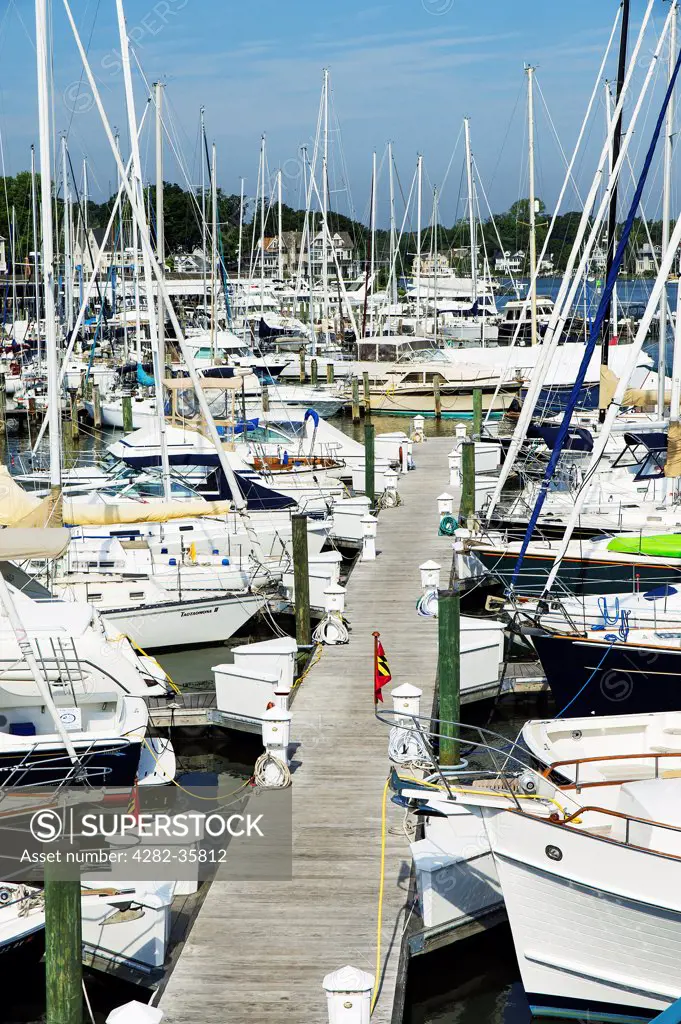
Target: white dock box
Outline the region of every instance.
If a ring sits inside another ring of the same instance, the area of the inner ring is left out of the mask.
[[[494,492],[497,483],[496,478],[484,476],[479,476],[476,472],[475,481],[475,508],[476,512],[480,512],[484,510],[488,502],[491,498]]]
[[[504,657],[504,624],[498,620],[465,616],[461,616],[460,629],[461,686],[462,692],[492,685],[498,682],[500,670]]]
[[[238,729],[238,723],[254,725],[261,722],[268,705],[275,702],[275,694],[279,692],[281,683],[279,672],[267,672],[254,666],[250,669],[230,664],[223,664],[212,667],[215,680],[216,708],[235,723],[234,727]]]
[[[426,826],[427,837],[410,844],[423,920],[426,928],[438,927],[477,915],[503,903],[494,860],[485,835],[484,826],[477,815],[465,813],[445,818],[430,818]]]
[[[232,649],[235,668],[241,668],[250,671],[261,670],[270,675],[279,675],[282,691],[290,690],[293,684],[297,644],[295,639],[291,637],[278,637],[270,640],[237,646]]]
[[[386,484],[384,477],[385,471],[391,468],[390,461],[376,457],[374,469],[374,485],[376,494],[381,494],[385,490]],[[362,459],[353,465],[352,470],[352,488],[355,493],[364,493],[365,487],[365,461]]]
[[[351,541],[361,544],[363,535],[362,520],[369,510],[371,503],[369,498],[361,495],[333,502],[333,525],[331,533],[333,537],[339,540]]]
[[[310,596],[310,607],[322,611],[325,607],[324,592],[331,583],[338,583],[340,579],[340,568],[342,561],[342,556],[339,552],[329,551],[314,556],[310,556],[308,561]],[[294,574],[292,570],[283,574],[282,579],[283,584],[291,600],[295,601]]]
[[[501,445],[493,442],[475,441],[475,460],[476,474],[492,473],[499,468],[501,460]]]
[[[377,459],[385,459],[393,463],[399,464],[403,461],[401,455],[401,449],[404,453],[408,452],[409,438],[404,432],[390,432],[375,435],[375,455]]]

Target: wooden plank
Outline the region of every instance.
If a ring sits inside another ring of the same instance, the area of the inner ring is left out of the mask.
[[[400,478],[401,506],[380,512],[376,562],[358,562],[348,583],[346,614],[352,628],[349,645],[326,648],[297,693],[293,708],[292,741],[299,743],[293,782],[293,881],[272,883],[219,882],[212,885],[160,1001],[168,1024],[208,1024],[239,1020],[240,1024],[327,1024],[326,999],[321,985],[324,974],[348,964],[374,973],[381,842],[382,793],[389,768],[387,753],[388,729],[373,716],[373,630],[380,630],[395,684],[408,682],[423,688],[423,713],[431,708],[437,660],[437,620],[418,617],[414,606],[420,594],[419,564],[431,558],[443,564],[443,582],[449,578],[452,538],[438,537],[437,495],[449,488],[447,458],[452,438],[439,438],[415,447],[416,470]],[[400,827],[403,811],[388,801],[380,995],[372,1023],[387,1024],[391,1017],[402,935],[408,915],[410,856],[408,842]]]

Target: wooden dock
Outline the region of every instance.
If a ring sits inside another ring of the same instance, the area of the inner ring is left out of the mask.
[[[437,620],[418,617],[414,605],[421,592],[418,565],[433,558],[443,566],[443,585],[450,575],[452,538],[438,537],[437,495],[449,489],[447,459],[452,437],[428,440],[414,449],[416,469],[400,479],[401,506],[380,513],[376,562],[358,562],[348,584],[346,615],[352,627],[349,645],[327,648],[303,682],[293,705],[292,741],[299,743],[293,780],[293,881],[282,883],[213,883],[160,1001],[168,1024],[225,1024],[326,1024],[328,1018],[322,980],[325,974],[348,964],[374,974],[376,960],[377,916],[380,875],[382,794],[389,767],[387,753],[388,729],[375,719],[373,705],[373,630],[380,630],[395,685],[408,682],[423,688],[423,713],[431,709],[437,662]],[[383,911],[380,995],[372,1021],[383,1024],[401,1018],[398,1006],[393,1017],[400,948],[410,909],[409,883],[411,863],[408,841],[400,826],[404,812],[389,802]],[[388,686],[385,706],[391,705]]]

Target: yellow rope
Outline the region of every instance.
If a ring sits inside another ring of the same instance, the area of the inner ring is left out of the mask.
[[[128,640],[132,647],[145,657],[149,658],[152,661],[159,667],[164,674],[171,688],[178,694],[181,692],[180,688],[173,680],[165,669],[163,668],[155,657],[149,654],[130,636],[124,633],[121,633],[114,637],[107,637],[107,641],[113,643],[117,642],[123,639]]]
[[[213,802],[215,798],[211,797],[204,797],[184,787],[174,778],[169,780],[171,783],[183,792],[195,799]],[[246,787],[251,785],[252,780],[252,776],[235,790],[226,795],[229,798],[240,792]],[[144,736],[143,742],[157,765],[160,765],[159,759],[145,737]],[[226,805],[222,803],[215,805],[216,809]],[[163,769],[161,764],[161,770]]]
[[[390,783],[390,778],[388,778],[383,789],[381,831],[381,858],[377,921],[376,961],[374,989],[369,1014],[373,1014],[379,994],[381,966],[381,946],[382,920],[385,874],[385,855],[386,837],[387,799]]]
[[[568,816],[565,808],[554,798],[537,794],[528,794],[512,793],[501,790],[492,790],[457,787],[450,787],[450,792],[466,795],[489,796],[499,796],[511,800],[538,800],[552,804],[558,808],[564,816]],[[446,793],[445,787],[438,783],[431,783],[411,777],[397,775],[401,782],[406,782],[412,781],[420,787],[434,788],[442,793]]]
[[[294,682],[291,688],[290,694],[291,693],[300,686],[313,667],[320,661],[323,651],[324,645],[320,642],[316,647],[314,654],[312,658],[303,672]]]

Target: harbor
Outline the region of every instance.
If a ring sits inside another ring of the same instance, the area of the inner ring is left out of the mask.
[[[35,1],[27,11],[10,4],[0,21],[6,75],[0,112],[0,898],[0,962],[7,976],[0,1024],[541,1024],[556,1020],[681,1024],[681,486],[681,219],[678,212],[679,0],[614,0],[569,11],[492,0],[484,18],[465,0],[346,9],[171,3]]]

